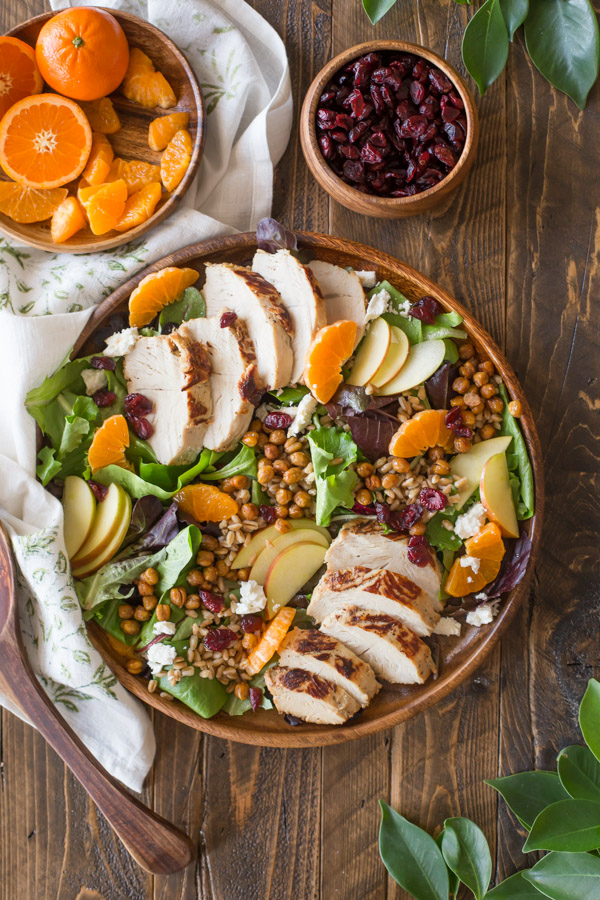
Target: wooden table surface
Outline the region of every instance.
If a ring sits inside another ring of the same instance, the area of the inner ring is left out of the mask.
[[[0,897],[4,900],[312,900],[396,900],[404,896],[380,862],[377,847],[380,797],[429,830],[451,815],[471,816],[482,826],[491,844],[500,879],[526,864],[520,850],[525,834],[483,779],[534,767],[550,768],[560,747],[578,740],[577,708],[589,677],[599,675],[597,546],[598,524],[598,323],[600,319],[600,213],[596,208],[599,193],[600,89],[596,84],[584,113],[546,83],[525,56],[521,37],[511,49],[507,70],[479,103],[482,141],[474,168],[452,205],[417,218],[391,223],[360,217],[331,202],[307,172],[298,143],[297,113],[312,76],[333,54],[373,36],[402,38],[429,46],[461,69],[460,42],[470,9],[446,0],[401,0],[375,29],[367,21],[359,0],[254,0],[253,4],[283,37],[289,54],[296,115],[290,144],[277,172],[273,214],[285,224],[359,240],[396,255],[430,276],[473,311],[502,347],[519,375],[537,419],[547,473],[547,509],[542,552],[530,597],[505,638],[475,676],[436,707],[393,730],[341,746],[308,750],[255,749],[201,736],[158,715],[154,720],[159,751],[143,797],[158,812],[183,825],[198,843],[198,863],[177,875],[153,878],[134,864],[76,781],[33,729],[3,711],[0,749]],[[44,0],[5,0],[0,6],[0,32],[45,9]]]

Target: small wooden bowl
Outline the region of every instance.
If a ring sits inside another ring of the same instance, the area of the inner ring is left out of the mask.
[[[192,157],[187,171],[177,188],[171,193],[164,192],[153,215],[142,224],[123,233],[112,231],[104,235],[94,235],[88,227],[62,243],[53,242],[50,235],[50,220],[31,224],[19,224],[0,212],[0,231],[22,243],[47,251],[63,253],[88,253],[111,249],[137,239],[171,214],[194,180],[200,161],[205,137],[206,119],[201,91],[192,68],[174,43],[159,29],[134,15],[113,9],[107,9],[117,20],[123,29],[131,47],[137,47],[145,52],[170,83],[178,99],[176,107],[167,110],[146,108],[127,99],[117,91],[110,95],[121,122],[121,129],[108,138],[117,156],[127,159],[140,159],[156,165],[160,163],[161,152],[152,151],[148,144],[148,126],[154,118],[177,111],[189,113],[188,129],[192,137]],[[17,37],[34,47],[41,28],[56,13],[52,12],[32,18],[8,32],[10,36]],[[76,193],[78,179],[66,185],[71,195]],[[0,178],[7,178],[0,168]]]
[[[422,213],[445,201],[465,179],[474,161],[478,142],[479,130],[478,116],[473,98],[458,72],[442,58],[430,50],[420,46],[402,41],[388,40],[376,40],[353,46],[329,61],[317,75],[308,89],[301,111],[300,126],[301,145],[307,164],[316,180],[332,198],[347,208],[362,214],[381,218],[396,219]],[[467,133],[464,147],[456,166],[437,185],[413,196],[396,198],[365,194],[347,184],[334,173],[323,156],[318,143],[316,124],[316,112],[320,97],[332,77],[348,63],[370,52],[378,52],[386,50],[413,54],[424,58],[441,70],[452,82],[463,101],[467,123]]]
[[[103,630],[92,622],[88,626],[91,639],[122,684],[144,702],[179,721],[203,732],[247,744],[276,747],[307,747],[341,743],[391,727],[431,706],[463,682],[480,665],[507,629],[527,591],[539,549],[544,500],[541,450],[532,414],[516,375],[499,348],[465,308],[434,283],[406,264],[371,247],[326,235],[298,232],[299,246],[307,255],[339,265],[377,271],[379,278],[389,280],[413,301],[426,294],[432,296],[448,311],[456,311],[464,317],[466,330],[476,347],[494,362],[512,398],[520,400],[522,407],[521,423],[534,471],[536,512],[534,517],[523,524],[533,544],[526,578],[502,600],[499,614],[489,625],[478,628],[464,625],[460,638],[434,638],[438,652],[438,677],[420,686],[385,685],[366,710],[343,726],[320,726],[304,724],[292,728],[275,710],[261,710],[256,713],[233,717],[221,712],[211,719],[203,719],[175,699],[168,700],[148,691],[146,681],[129,673],[125,667],[126,659],[117,653]],[[197,269],[203,278],[205,262],[249,263],[256,249],[256,234],[251,233],[223,237],[188,246],[156,262],[122,285],[96,308],[73,349],[73,357],[99,352],[91,337],[115,313],[127,314],[128,297],[143,277],[167,266],[189,266]]]

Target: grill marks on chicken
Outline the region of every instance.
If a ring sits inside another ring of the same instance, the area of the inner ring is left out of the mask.
[[[279,665],[268,670],[265,674],[265,683],[279,712],[298,717],[309,723],[337,725],[345,722],[360,709],[360,703],[336,684],[311,672],[298,668],[291,668]]]

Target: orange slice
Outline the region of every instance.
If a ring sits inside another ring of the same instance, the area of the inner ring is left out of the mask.
[[[86,187],[79,192],[79,196],[86,213],[92,232],[96,235],[102,235],[113,229],[124,214],[127,197],[127,189],[124,180],[118,180],[111,183]]]
[[[351,356],[356,338],[357,326],[356,322],[349,320],[340,320],[319,330],[307,352],[304,374],[304,382],[318,401],[326,404],[331,398],[342,381],[341,367],[347,359]]]
[[[389,451],[391,455],[399,457],[410,458],[419,455],[436,446],[447,448],[451,447],[453,440],[453,434],[445,424],[446,410],[423,410],[402,424],[393,436],[389,446]]]
[[[189,122],[189,114],[185,112],[177,112],[169,115],[156,118],[150,123],[148,135],[148,143],[150,148],[155,151],[163,151],[177,132],[182,129],[187,129]]]
[[[162,190],[160,183],[151,183],[130,196],[126,203],[124,212],[115,227],[117,231],[123,232],[139,225],[146,221],[152,216],[161,196]]]
[[[193,484],[183,487],[173,498],[177,503],[181,511],[192,516],[199,522],[218,522],[236,515],[239,509],[238,504],[232,496],[220,490],[215,485],[201,484]]]
[[[294,619],[295,611],[292,607],[283,607],[277,613],[267,627],[256,646],[247,657],[246,670],[249,674],[256,675],[277,651],[288,631]]]
[[[68,194],[67,188],[57,188],[50,190],[35,190],[10,182],[0,181],[0,212],[6,214],[16,222],[22,224],[29,224],[49,219],[59,207]]]
[[[126,98],[148,108],[156,107],[169,108],[176,105],[177,99],[169,83],[161,73],[155,70],[153,63],[147,55],[137,48],[132,48],[130,52],[129,65],[120,89]]]
[[[50,228],[52,240],[56,243],[63,243],[80,230],[86,227],[87,221],[84,213],[78,200],[74,197],[67,197],[60,205],[53,214]]]
[[[43,81],[36,62],[34,49],[24,42],[14,37],[2,36],[0,40],[0,119],[14,103],[31,95],[40,93],[43,88]]]
[[[126,466],[127,462],[124,452],[129,445],[130,439],[126,418],[121,415],[115,415],[105,420],[103,424],[95,433],[88,452],[88,460],[93,473],[99,469],[112,464]]]
[[[114,155],[113,149],[109,141],[103,133],[92,133],[92,145],[87,164],[81,176],[91,185],[98,185],[106,182],[111,166]]]
[[[87,118],[79,106],[71,100],[55,94],[44,93],[31,96],[17,102],[9,109],[0,122],[0,163],[5,172],[15,181],[28,187],[47,189],[63,186],[81,174],[87,162],[92,144],[92,134]]]
[[[496,578],[500,569],[502,559],[505,553],[505,548],[499,527],[494,523],[488,523],[473,537],[465,541],[465,549],[466,555],[480,560],[479,568],[477,572],[469,566],[462,566],[459,558],[455,560],[444,585],[444,590],[453,597],[461,597],[480,590]]]
[[[93,101],[80,101],[79,104],[87,117],[93,132],[104,134],[113,134],[120,130],[121,124],[117,113],[110,98],[108,97],[104,97]]]
[[[118,165],[114,167],[114,171],[120,173],[114,177],[125,179],[129,196],[135,193],[152,183],[160,182],[160,167],[141,160],[119,160]],[[108,180],[110,180],[110,173]]]
[[[189,131],[184,129],[177,132],[169,143],[163,154],[160,167],[161,179],[166,190],[173,191],[181,182],[190,164],[192,152],[192,139]]]
[[[196,270],[188,268],[168,267],[143,278],[136,289],[132,292],[129,302],[129,315],[130,325],[134,327],[141,327],[150,323],[157,313],[176,299],[184,289],[192,285],[198,279],[199,274]]]

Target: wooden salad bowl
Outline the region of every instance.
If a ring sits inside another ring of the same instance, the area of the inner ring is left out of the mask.
[[[123,28],[130,47],[138,47],[148,55],[158,71],[162,72],[171,85],[177,98],[177,105],[171,109],[147,108],[128,100],[117,89],[110,97],[121,121],[121,130],[108,136],[116,157],[142,160],[156,165],[160,163],[161,153],[152,151],[148,144],[148,126],[154,118],[177,111],[189,113],[188,129],[192,138],[192,155],[189,167],[178,187],[170,193],[164,192],[152,216],[142,224],[123,233],[110,232],[105,235],[94,235],[88,226],[63,243],[53,243],[50,233],[50,220],[31,224],[19,224],[0,212],[0,231],[22,243],[51,252],[88,253],[111,249],[140,238],[171,214],[194,181],[202,155],[206,128],[206,118],[201,91],[192,68],[176,45],[159,29],[134,15],[119,10],[107,8]],[[32,18],[6,33],[34,46],[41,28],[56,13],[50,12]],[[78,179],[66,185],[71,196],[76,193]],[[7,178],[0,168],[0,179]],[[44,92],[51,90],[45,85]]]
[[[127,672],[124,659],[112,648],[104,631],[94,623],[89,623],[90,637],[122,684],[144,702],[177,720],[203,732],[247,744],[280,747],[305,747],[341,743],[391,727],[426,709],[458,686],[479,667],[508,627],[527,592],[539,550],[544,501],[542,457],[540,444],[530,407],[512,368],[489,334],[475,321],[468,310],[433,282],[406,264],[371,247],[327,235],[298,232],[299,248],[312,256],[342,266],[351,266],[359,270],[377,270],[379,278],[388,280],[413,301],[424,295],[432,295],[447,311],[455,311],[462,315],[471,340],[493,361],[511,396],[522,403],[521,423],[534,472],[536,513],[524,525],[533,544],[526,577],[502,600],[499,614],[491,624],[482,627],[464,626],[460,638],[437,638],[439,676],[420,686],[398,686],[387,684],[360,715],[342,726],[290,725],[273,709],[235,717],[220,713],[211,719],[203,719],[175,699],[166,700],[148,691],[146,681]],[[98,351],[89,338],[114,313],[126,313],[130,294],[144,276],[168,266],[187,266],[198,269],[202,277],[205,262],[248,263],[256,250],[256,234],[248,233],[214,239],[190,245],[156,262],[122,285],[96,308],[73,349],[73,357]]]

